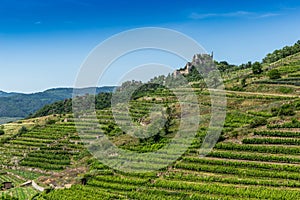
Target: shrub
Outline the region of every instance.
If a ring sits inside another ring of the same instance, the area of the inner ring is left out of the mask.
[[[29,130],[24,126],[23,126],[19,129],[18,133],[21,134],[25,133]]]
[[[234,85],[231,89],[230,87],[229,90],[236,91],[245,91],[245,89],[243,87],[235,85],[235,87]]]
[[[291,116],[295,115],[294,108],[294,106],[290,104],[286,104],[278,108],[276,107],[271,109],[271,111],[274,117],[275,116]]]
[[[272,80],[281,78],[281,75],[278,69],[275,69],[271,70],[268,74],[269,78],[272,79]]]
[[[246,78],[243,78],[241,81],[241,83],[242,87],[246,87]]]
[[[46,122],[47,125],[55,124],[56,122],[56,120],[52,119],[48,119]]]
[[[279,90],[279,92],[286,94],[292,93],[293,91],[293,89],[288,87],[280,87]]]
[[[262,66],[259,62],[255,62],[252,66],[252,70],[253,74],[261,74],[262,72]]]
[[[250,122],[250,127],[253,128],[260,126],[266,125],[267,124],[267,120],[264,118],[257,118],[259,117],[255,118]]]

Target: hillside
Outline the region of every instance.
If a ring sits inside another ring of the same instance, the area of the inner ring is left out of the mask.
[[[0,118],[5,118],[9,117],[14,118],[23,118],[35,112],[44,106],[55,102],[61,100],[67,99],[72,97],[73,88],[58,88],[56,89],[52,89],[37,93],[29,94],[12,93],[8,93],[2,92],[0,96]],[[113,91],[114,87],[101,87],[97,89],[96,93],[109,92]],[[81,90],[83,94],[90,93],[92,88],[86,88]]]
[[[52,199],[170,199],[281,199],[293,200],[299,199],[300,193],[300,88],[299,84],[300,54],[296,53],[275,62],[262,64],[262,73],[254,74],[251,68],[229,71],[222,74],[225,83],[227,102],[227,114],[224,127],[218,142],[212,151],[205,157],[199,157],[199,149],[207,132],[207,128],[211,115],[211,102],[208,89],[204,87],[201,78],[192,74],[187,75],[198,99],[202,117],[199,129],[191,145],[180,158],[158,171],[144,173],[126,172],[113,169],[105,165],[93,157],[84,146],[85,142],[99,137],[97,130],[91,130],[92,134],[80,138],[76,129],[72,114],[67,114],[71,106],[69,101],[61,101],[45,107],[36,114],[37,118],[22,120],[2,126],[5,134],[0,135],[1,160],[2,172],[0,176],[1,181],[11,181],[15,187],[0,193],[5,198],[15,197],[19,199],[35,199],[39,200]],[[97,118],[104,133],[117,147],[139,153],[152,152],[160,149],[167,145],[174,136],[179,127],[181,114],[180,105],[173,92],[165,87],[161,87],[156,84],[148,84],[137,91],[129,101],[129,113],[134,124],[142,127],[153,119],[149,113],[154,105],[160,105],[166,112],[166,119],[167,125],[161,130],[156,130],[149,138],[138,138],[124,133],[116,123],[116,116],[123,117],[127,115],[122,103],[114,116],[109,106],[97,107]],[[95,121],[91,115],[84,115],[78,126],[88,131]],[[172,158],[172,152],[166,156],[162,155],[152,159],[149,168],[167,162],[166,158]],[[21,184],[29,180],[33,180],[39,185],[45,188],[44,192],[37,191],[30,183],[27,187]],[[191,90],[182,87],[178,87],[175,92],[184,96]],[[277,69],[279,76],[271,80],[270,72]],[[122,86],[138,85],[138,82],[127,83]],[[102,98],[103,102],[107,102],[111,98]],[[56,112],[46,116],[51,110]],[[125,124],[125,128],[130,128],[130,124]],[[152,81],[161,82],[158,78]],[[62,108],[67,109],[58,112]],[[189,117],[183,116],[185,120]]]
[[[41,117],[53,114],[68,114],[72,113],[72,100],[71,98],[56,102],[52,104],[49,104],[40,109],[33,114],[29,115],[28,118],[34,118]],[[106,108],[110,107],[111,103],[111,99],[112,93],[105,92],[101,92],[94,97],[93,95],[87,96],[89,95],[86,95],[87,97],[92,99],[95,98],[95,105],[97,110]]]
[[[2,91],[0,91],[0,97],[6,97],[13,96],[19,94],[21,93],[13,93],[15,92],[9,93]]]

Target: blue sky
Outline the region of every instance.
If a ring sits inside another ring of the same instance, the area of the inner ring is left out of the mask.
[[[300,2],[296,0],[248,0],[208,1],[196,0],[182,1],[134,0],[130,1],[74,0],[54,0],[50,1],[30,0],[0,0],[0,70],[1,74],[0,85],[0,90],[8,91],[33,92],[55,87],[72,87],[81,64],[92,49],[98,44],[112,35],[129,29],[150,26],[169,28],[179,31],[193,38],[198,42],[209,52],[214,51],[216,60],[226,60],[237,65],[243,62],[261,60],[265,54],[283,46],[292,44],[300,39]],[[180,68],[185,62],[166,56],[164,61],[173,67]],[[115,84],[113,77],[109,77],[101,84],[106,85]],[[115,71],[129,67],[127,58],[127,64],[115,66]],[[157,61],[161,60],[154,56],[146,59]],[[144,56],[138,56],[142,64]]]

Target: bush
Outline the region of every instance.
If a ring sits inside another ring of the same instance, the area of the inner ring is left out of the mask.
[[[4,130],[0,129],[0,135],[4,135],[5,134]]]
[[[237,85],[233,86],[232,88],[228,88],[228,90],[237,91],[244,91],[246,90],[242,87]]]
[[[47,125],[51,125],[56,123],[56,120],[52,119],[48,119],[46,122]]]
[[[254,128],[265,125],[267,124],[267,120],[264,118],[255,118],[251,121],[250,126],[252,128]]]
[[[241,83],[242,87],[246,87],[246,78],[243,78],[241,81]]]
[[[285,87],[280,87],[279,90],[279,92],[286,94],[292,93],[293,92],[293,88]]]
[[[255,62],[252,66],[252,70],[253,74],[261,74],[262,72],[262,66],[259,62]]]
[[[280,70],[274,69],[272,70],[268,73],[269,78],[272,79],[272,80],[281,78],[281,75],[279,71]]]
[[[24,126],[23,126],[19,129],[18,133],[21,134],[25,133],[29,130]]]
[[[294,106],[290,104],[286,104],[278,108],[276,107],[271,109],[271,111],[274,117],[275,116],[291,116],[295,115],[294,108]]]

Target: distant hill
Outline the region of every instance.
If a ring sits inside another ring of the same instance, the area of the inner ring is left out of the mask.
[[[1,91],[0,94],[0,117],[13,117],[24,118],[40,109],[46,105],[51,104],[58,101],[66,99],[71,98],[73,93],[73,88],[57,88],[53,89],[50,89],[43,92],[34,93],[30,94],[12,93],[8,93]],[[115,87],[110,86],[108,87],[101,87],[95,89],[97,94],[105,92],[112,92]],[[93,88],[82,88],[84,89],[79,89],[81,94],[87,94],[93,92]]]
[[[13,93],[9,93],[2,91],[0,91],[0,97],[6,97],[13,96],[18,94],[22,94],[21,93],[17,93],[11,92]]]
[[[63,100],[59,101],[58,101],[54,103],[46,105],[37,111],[33,114],[27,117],[30,118],[34,118],[41,117],[53,114],[65,114],[72,113],[72,100],[71,98]],[[91,98],[95,98],[95,106],[97,110],[98,110],[110,107],[111,105],[111,101],[112,93],[110,92],[101,92],[97,94],[96,97],[89,95],[88,95],[84,97]]]

